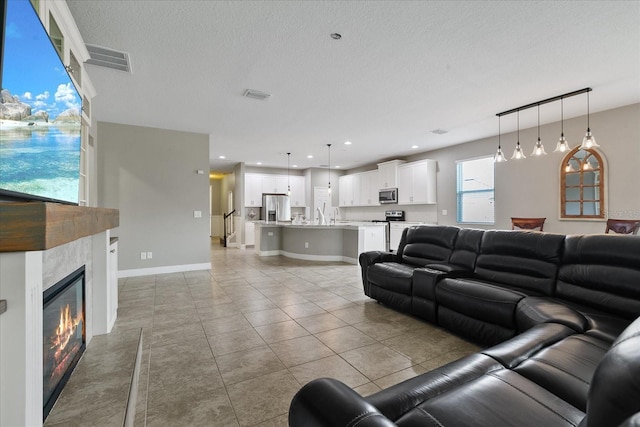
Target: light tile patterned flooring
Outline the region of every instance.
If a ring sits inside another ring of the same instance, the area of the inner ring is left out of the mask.
[[[294,260],[282,257],[258,257],[252,250],[224,249],[213,243],[211,252],[212,270],[121,279],[118,318],[113,332],[142,327],[145,336],[135,426],[286,426],[288,409],[292,397],[306,382],[319,377],[331,377],[339,379],[363,395],[367,395],[461,357],[479,351],[477,347],[432,325],[387,308],[364,296],[358,266],[341,263],[320,263]]]

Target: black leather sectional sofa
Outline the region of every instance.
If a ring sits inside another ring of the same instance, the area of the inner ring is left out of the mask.
[[[522,231],[476,230],[442,226],[420,226],[406,229],[397,253],[370,252],[359,255],[365,294],[388,306],[435,323],[480,344],[492,347],[364,398],[335,379],[318,379],[304,386],[293,399],[289,415],[290,426],[578,426],[583,427],[640,426],[640,249],[640,237],[615,235],[563,235]]]

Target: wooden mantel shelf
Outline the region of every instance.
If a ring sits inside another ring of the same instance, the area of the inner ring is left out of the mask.
[[[119,211],[115,209],[84,207],[45,202],[26,202],[22,203],[0,203],[0,252],[36,251],[49,249],[84,237],[100,233],[119,226]]]

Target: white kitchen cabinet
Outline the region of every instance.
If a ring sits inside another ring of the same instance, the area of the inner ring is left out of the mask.
[[[290,176],[290,189],[291,187],[290,203],[291,207],[302,207],[306,206],[305,177],[301,176]]]
[[[245,173],[245,178],[244,199],[246,207],[262,207],[262,174]]]
[[[250,221],[246,221],[248,222],[245,222],[245,245],[247,246],[251,246],[255,245],[255,223]]]
[[[286,194],[288,187],[288,181],[287,176],[275,175],[262,175],[262,193],[275,193]]]
[[[437,164],[435,160],[424,160],[405,164],[398,167],[398,205],[417,204],[435,204],[437,200],[436,193],[436,166]]]
[[[381,189],[396,188],[399,186],[398,181],[398,166],[404,164],[406,161],[398,160],[387,161],[389,162],[378,163],[378,178],[377,182],[378,186],[377,190]]]
[[[354,180],[353,175],[345,175],[339,177],[339,207],[347,207],[354,206]]]
[[[378,170],[373,171],[365,172],[353,175],[355,176],[354,185],[354,195],[355,203],[359,206],[379,206],[378,195],[379,188],[377,187],[378,179]]]

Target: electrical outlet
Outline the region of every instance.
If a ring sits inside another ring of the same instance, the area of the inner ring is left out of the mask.
[[[275,234],[272,232],[268,232],[267,234],[268,236],[272,236]]]
[[[202,216],[202,212],[200,211],[194,211],[194,218],[201,218]]]
[[[147,258],[147,253],[145,252],[141,252],[140,255],[140,260],[146,260]]]
[[[309,242],[305,242],[304,244],[306,249],[307,248],[308,250],[309,246]]]
[[[446,209],[442,209],[442,215],[444,216],[448,215],[448,211]]]
[[[151,252],[147,252],[147,256],[146,254],[147,259],[152,259],[153,257],[153,253]]]

